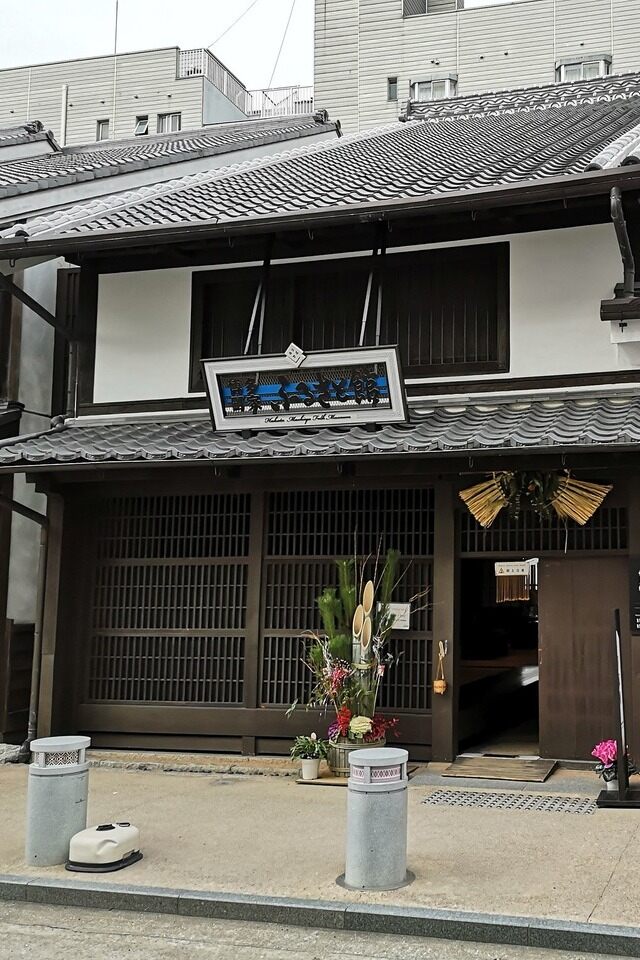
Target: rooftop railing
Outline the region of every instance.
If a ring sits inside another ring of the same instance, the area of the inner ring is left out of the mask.
[[[248,111],[248,116],[266,118],[296,115],[310,114],[314,112],[314,101],[313,86],[290,86],[248,91],[249,104]]]
[[[177,78],[182,79],[195,76],[202,76],[207,79],[244,113],[248,114],[249,102],[249,93],[245,87],[208,49],[202,48],[187,50],[179,50],[178,57]]]

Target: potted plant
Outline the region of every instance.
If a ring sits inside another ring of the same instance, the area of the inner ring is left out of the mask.
[[[306,781],[318,779],[320,761],[326,758],[327,754],[327,746],[326,742],[318,738],[315,732],[308,736],[297,736],[292,747],[290,752],[293,759],[297,759],[301,761],[301,778]]]
[[[326,589],[317,601],[323,628],[321,633],[308,632],[303,636],[305,647],[303,662],[312,674],[312,689],[306,707],[335,712],[335,718],[329,725],[327,759],[330,768],[336,776],[345,777],[349,775],[348,755],[352,750],[384,746],[387,733],[391,731],[397,736],[397,721],[375,712],[380,687],[387,669],[395,660],[386,645],[395,618],[390,607],[391,594],[399,581],[397,574],[400,558],[397,551],[389,551],[383,562],[378,555],[373,564],[373,579],[365,578],[365,566],[371,562],[370,558],[359,564],[354,560],[337,560],[338,587]],[[297,708],[294,702],[288,714]]]
[[[617,740],[607,740],[597,743],[592,752],[592,756],[596,757],[599,762],[595,765],[595,772],[604,779],[606,790],[615,791],[619,790],[617,763]],[[637,771],[629,758],[628,765],[628,769],[629,775]]]

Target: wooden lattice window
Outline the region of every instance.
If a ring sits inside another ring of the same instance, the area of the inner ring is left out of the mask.
[[[367,294],[373,258],[350,258],[272,267],[267,276],[262,353],[282,353],[292,340],[307,351],[350,348],[359,344],[364,308],[369,303],[364,345],[375,345],[379,303],[379,344],[398,345],[405,374],[408,378],[507,371],[508,367],[509,337],[509,261],[507,244],[486,244],[407,254],[392,254],[377,258],[369,300]],[[191,369],[191,390],[203,390],[200,359],[215,357],[233,357],[243,355],[259,283],[264,275],[257,269],[235,269],[193,274]],[[249,352],[257,352],[259,323],[256,319]]]
[[[402,557],[401,570],[405,575],[398,586],[394,600],[406,600],[430,586],[432,576],[433,528],[433,495],[430,489],[276,491],[269,497],[263,578],[264,588],[264,606],[262,622],[262,704],[269,706],[282,706],[308,697],[310,677],[301,662],[301,632],[320,627],[316,599],[325,587],[335,581],[334,557],[365,556],[392,548],[400,550]],[[412,615],[411,630],[393,633],[392,648],[398,660],[385,684],[380,704],[382,708],[423,711],[429,707],[431,611],[429,607]]]
[[[571,520],[565,525],[557,516],[544,520],[532,511],[524,510],[516,520],[503,511],[488,530],[483,529],[467,511],[461,512],[460,532],[461,536],[460,549],[463,554],[501,553],[534,554],[540,552],[589,551],[606,551],[625,550],[627,546],[627,512],[625,507],[600,507],[584,528]]]
[[[250,506],[249,494],[212,494],[113,498],[103,505],[98,523],[97,552],[87,684],[88,701],[146,702],[213,704],[241,704],[243,700]]]

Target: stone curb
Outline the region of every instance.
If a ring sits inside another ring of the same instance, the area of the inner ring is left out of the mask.
[[[337,929],[519,946],[604,954],[633,958],[640,957],[640,929],[634,927],[594,924],[424,908],[309,900],[115,884],[0,875],[0,900],[187,916],[205,918],[278,923],[327,929]]]

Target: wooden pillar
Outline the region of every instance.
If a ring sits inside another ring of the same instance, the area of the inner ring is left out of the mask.
[[[454,759],[457,752],[457,706],[458,698],[456,668],[457,653],[455,636],[457,575],[455,505],[453,485],[439,480],[435,485],[435,508],[433,590],[433,612],[432,616],[433,636],[432,662],[434,675],[438,659],[439,641],[443,642],[448,651],[445,660],[445,671],[448,687],[444,695],[432,694],[432,758],[436,761],[449,761]]]
[[[257,491],[251,494],[251,520],[247,574],[247,597],[244,669],[244,708],[255,710],[259,706],[260,694],[258,687],[261,672],[260,666],[261,646],[260,642],[261,630],[260,616],[261,612],[263,547],[266,497],[263,491]],[[247,755],[256,755],[256,736],[242,736],[242,754]]]
[[[47,514],[49,522],[45,589],[44,594],[44,611],[42,627],[42,654],[37,732],[39,737],[50,736],[56,732],[54,728],[55,698],[58,693],[55,686],[57,634],[58,630],[58,607],[59,603],[64,507],[63,499],[59,494],[48,493]]]
[[[627,609],[621,611],[621,621],[623,645],[625,638],[629,638],[627,649],[628,653],[624,663],[626,669],[625,682],[625,694],[627,717],[627,728],[630,732],[629,743],[631,754],[634,759],[640,757],[640,734],[638,730],[640,722],[640,636],[629,635],[630,619],[629,603]],[[628,550],[630,558],[640,558],[640,487],[637,476],[631,475],[628,482]]]

